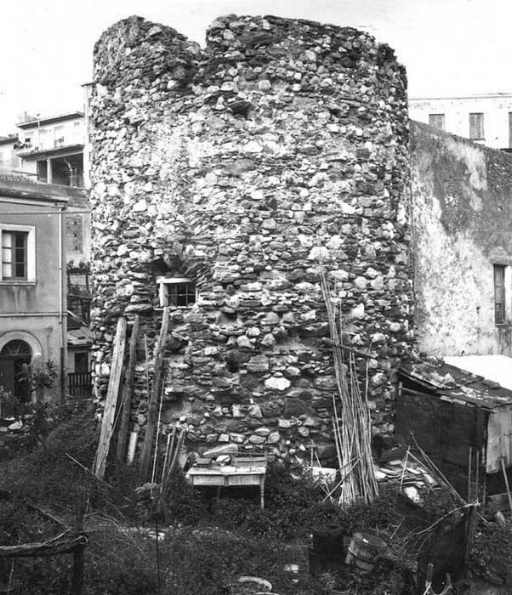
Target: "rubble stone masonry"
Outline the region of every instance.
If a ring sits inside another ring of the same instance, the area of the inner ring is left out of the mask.
[[[158,277],[186,277],[197,282],[197,303],[187,308],[171,308],[166,355],[167,370],[161,423],[187,426],[189,448],[197,449],[233,442],[246,449],[263,447],[279,459],[305,455],[313,443],[323,461],[335,455],[332,434],[332,398],[336,388],[328,326],[320,282],[320,265],[326,271],[332,290],[332,298],[343,319],[343,340],[354,348],[373,354],[359,361],[363,386],[367,368],[369,403],[376,432],[393,432],[393,369],[412,346],[412,283],[410,255],[408,126],[405,71],[389,47],[354,29],[274,17],[241,17],[230,15],[212,23],[204,50],[174,30],[133,16],[110,27],[95,46],[95,89],[91,100],[93,277],[95,285],[93,320],[96,390],[100,402],[105,393],[117,317],[141,315],[142,327],[132,423],[143,432],[146,421],[147,399],[146,367],[151,377],[152,351],[161,320]]]

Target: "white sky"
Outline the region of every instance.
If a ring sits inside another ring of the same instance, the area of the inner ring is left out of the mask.
[[[410,96],[443,96],[504,91],[512,93],[512,69],[508,66],[512,55],[512,37],[511,32],[512,0],[0,0],[0,135],[12,132],[23,111],[47,116],[83,108],[82,85],[92,79],[92,53],[94,44],[104,30],[116,21],[134,14],[172,27],[203,45],[205,29],[218,16],[228,14],[267,14],[304,18],[363,29],[394,48],[399,60],[407,67]]]

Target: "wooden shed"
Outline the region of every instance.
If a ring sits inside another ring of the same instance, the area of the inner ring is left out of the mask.
[[[506,470],[510,486],[512,482],[512,392],[496,383],[443,362],[435,364],[420,363],[399,367],[396,419],[396,433],[400,442],[413,448],[418,444],[429,456],[463,497],[473,499],[477,494],[480,499],[504,493],[506,488],[503,466]]]

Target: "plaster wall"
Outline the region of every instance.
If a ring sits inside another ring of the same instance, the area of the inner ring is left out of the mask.
[[[0,281],[0,289],[2,293],[1,313],[5,316],[40,313],[44,315],[58,312],[58,297],[59,280],[62,276],[62,270],[59,270],[59,253],[62,249],[59,238],[59,209],[52,203],[11,199],[0,196],[0,207],[1,225],[20,225],[33,227],[35,236],[35,250],[29,255],[29,259],[35,259],[35,277],[33,281]]]
[[[415,325],[418,347],[427,353],[438,356],[481,354],[500,354],[511,355],[512,291],[512,238],[510,231],[512,220],[512,159],[509,154],[479,146],[464,139],[439,132],[427,125],[411,122],[411,171],[413,208],[412,229],[415,260]],[[494,264],[505,265],[506,324],[495,324]]]
[[[17,170],[23,173],[32,177],[32,179],[37,180],[37,160],[20,158],[19,166]]]
[[[4,279],[0,281],[0,349],[11,340],[21,340],[29,344],[33,356],[40,356],[44,362],[52,360],[59,374],[65,365],[66,303],[64,224],[64,216],[59,213],[66,207],[67,199],[58,188],[31,183],[5,181],[0,185],[0,228],[10,229],[14,226],[21,226],[30,233],[27,254],[29,275],[27,280]],[[56,395],[60,394],[61,387],[58,381],[54,391]]]
[[[13,137],[12,141],[8,141],[0,142],[0,170],[4,169],[7,170],[15,169],[19,167],[19,160],[14,149],[14,145],[17,139]]]
[[[473,142],[497,149],[511,148],[510,125],[509,114],[512,114],[512,95],[508,94],[447,98],[413,98],[409,100],[409,114],[411,119],[429,124],[429,114],[444,114],[445,120],[445,131],[466,138],[470,138],[470,113],[483,113],[484,123],[484,138]]]
[[[2,328],[0,332],[0,349],[10,341],[19,339],[24,341],[31,347],[32,357],[37,356],[41,356],[41,361],[46,362],[50,360],[54,363],[60,373],[62,359],[60,335],[60,321],[58,316],[49,314],[44,316],[28,314],[22,317],[5,317],[0,315],[0,321]],[[59,386],[56,385],[55,392],[59,392]]]

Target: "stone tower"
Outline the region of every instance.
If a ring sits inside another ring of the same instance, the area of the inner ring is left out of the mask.
[[[189,447],[199,450],[207,445],[234,443],[246,449],[262,446],[281,460],[303,455],[313,443],[324,461],[332,456],[332,395],[336,390],[328,326],[320,282],[320,265],[328,275],[334,303],[343,316],[344,342],[372,354],[360,368],[366,369],[374,432],[393,432],[393,369],[411,347],[412,293],[408,215],[408,125],[405,71],[390,48],[356,29],[274,17],[240,17],[232,15],[215,20],[208,31],[205,50],[170,28],[133,17],[115,24],[102,35],[95,48],[95,88],[91,102],[93,273],[95,292],[93,323],[97,394],[101,400],[108,380],[113,332],[118,316],[141,316],[151,367],[151,351],[166,303],[170,308],[162,423],[187,426]],[[144,429],[147,400],[145,346],[141,342],[133,419],[136,429]]]

